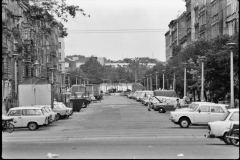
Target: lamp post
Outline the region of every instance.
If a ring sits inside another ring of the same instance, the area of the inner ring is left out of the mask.
[[[186,67],[187,63],[185,62],[182,63],[182,64],[184,67],[184,96],[186,96]]]
[[[154,72],[156,73],[156,91],[158,88],[158,81],[157,83],[158,72]]]
[[[175,79],[175,71],[176,67],[173,67],[174,72],[173,77],[173,89],[175,92],[175,82],[176,84]]]
[[[79,81],[81,85],[82,83],[81,82],[81,78],[83,77],[79,76]]]
[[[150,75],[146,75],[147,81],[147,90],[149,90],[149,89],[148,76]]]
[[[150,76],[150,89],[152,92],[152,74],[148,75]]]
[[[231,89],[230,104],[231,108],[234,108],[234,88],[233,73],[233,52],[234,46],[237,44],[235,43],[228,43],[227,45],[229,46],[231,51],[230,56],[230,66],[231,64],[230,69],[230,81],[231,85],[230,83],[231,87],[230,87]]]
[[[74,75],[76,76],[76,86],[77,84],[77,79],[78,75]]]
[[[145,77],[143,77],[143,81],[145,90],[146,90],[145,79]]]
[[[199,58],[202,63],[202,70],[201,83],[201,100],[203,103],[204,99],[204,62],[206,59],[206,57],[204,56],[203,56],[199,57]]]
[[[37,67],[39,64],[37,60],[36,60],[34,64],[35,68],[35,74],[37,78]]]
[[[165,89],[164,84],[164,74],[165,70],[162,70],[163,74],[163,91]]]

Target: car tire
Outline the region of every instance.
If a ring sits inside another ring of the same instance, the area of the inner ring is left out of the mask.
[[[159,113],[165,113],[165,112],[164,108],[160,108],[159,111]]]
[[[12,133],[14,130],[14,125],[10,123],[7,127],[7,131],[8,133]]]
[[[56,116],[58,117],[55,119],[59,120],[61,117],[61,116],[58,112]]]
[[[235,139],[231,138],[230,139],[231,144],[237,147],[239,147],[239,139]],[[239,131],[235,130],[230,134],[230,136],[235,137],[239,137]]]
[[[190,122],[188,118],[181,118],[179,122],[180,127],[183,128],[188,128],[190,124]]]
[[[33,122],[30,122],[28,125],[29,130],[31,130],[32,131],[37,129],[38,127],[37,123]]]
[[[228,136],[228,132],[225,132],[224,137],[223,135],[223,140],[227,145],[231,145],[231,143],[230,138],[226,137]]]
[[[67,115],[66,118],[69,118],[69,115]]]

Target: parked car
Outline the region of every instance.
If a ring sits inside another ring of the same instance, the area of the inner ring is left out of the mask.
[[[161,101],[155,96],[154,96],[150,98],[148,102],[148,107],[152,109],[153,109],[154,104],[161,103],[163,102]]]
[[[213,102],[192,102],[192,103],[188,105],[188,107],[177,109],[174,111],[177,112],[188,111],[193,110],[197,107],[199,106],[197,104],[209,103],[214,104]]]
[[[57,113],[57,117],[59,117],[59,119],[62,118],[66,118],[69,114],[69,112],[68,114],[69,110],[65,108],[62,108],[59,104],[55,103],[54,103],[52,111],[56,113]],[[51,107],[51,105],[50,105],[46,105],[44,106]]]
[[[45,106],[48,111],[53,115],[53,119],[56,121],[58,121],[60,117],[57,115],[57,113],[52,110],[51,106]]]
[[[195,125],[207,125],[208,123],[209,122],[218,121],[222,119],[224,115],[225,114],[227,113],[228,105],[224,104],[210,104],[204,103],[202,104],[196,104],[199,106],[194,109],[195,110],[180,112],[176,112],[174,111],[170,112],[170,120],[174,123],[178,125],[180,125],[181,128],[188,128],[190,124]]]
[[[228,110],[221,121],[217,121],[211,122],[208,123],[209,134],[207,135],[205,135],[205,137],[210,138],[217,138],[224,141],[227,145],[231,144],[231,142],[229,138],[227,138],[228,134],[228,133],[230,129],[233,124],[239,124],[239,108],[235,108],[237,109],[228,109]]]
[[[59,106],[68,110],[67,115],[68,113],[67,119],[68,117],[73,115],[73,109],[65,106],[66,105],[62,102],[58,102],[58,104]]]
[[[39,128],[39,127],[44,125],[48,125],[48,116],[44,114],[44,113],[43,109],[39,107],[30,106],[27,106],[23,107],[19,107],[11,108],[6,115],[8,117],[13,118],[16,123],[14,125],[15,128],[21,127],[25,127],[29,128],[30,131],[35,130]]]
[[[141,101],[147,97],[150,97],[154,95],[153,91],[143,91],[140,96],[139,99],[140,102],[143,102]]]
[[[42,105],[35,105],[33,106],[38,107],[42,109],[43,109],[45,115],[49,116],[48,117],[49,124],[53,122],[54,120],[55,122],[55,114],[53,114],[50,112],[49,111],[46,106]]]
[[[175,106],[177,97],[158,97],[158,99],[162,102],[158,103],[155,103],[152,108],[156,111],[159,111],[159,113],[165,113],[167,111],[173,111],[175,110]]]

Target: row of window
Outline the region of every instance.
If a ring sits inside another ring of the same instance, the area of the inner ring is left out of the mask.
[[[41,115],[42,113],[43,112],[39,109],[23,109],[19,110],[12,110],[10,111],[9,116],[19,116],[23,115],[26,116],[37,115]]]

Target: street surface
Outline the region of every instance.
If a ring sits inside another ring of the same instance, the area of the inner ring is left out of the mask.
[[[106,159],[113,158],[144,159],[142,158],[167,159],[239,159],[239,148],[231,145],[225,145],[224,142],[217,139],[210,139],[203,137],[208,131],[207,126],[191,126],[187,129],[183,129],[169,121],[169,112],[160,114],[154,111],[147,111],[147,107],[136,101],[123,96],[104,96],[103,102],[91,103],[87,108],[83,108],[80,112],[76,112],[68,119],[63,119],[41,128],[35,131],[31,131],[26,128],[17,129],[12,133],[2,133],[2,158],[6,159],[10,158],[19,159],[46,159],[48,153],[59,154],[58,159],[84,159],[88,158],[95,159],[102,158]]]

